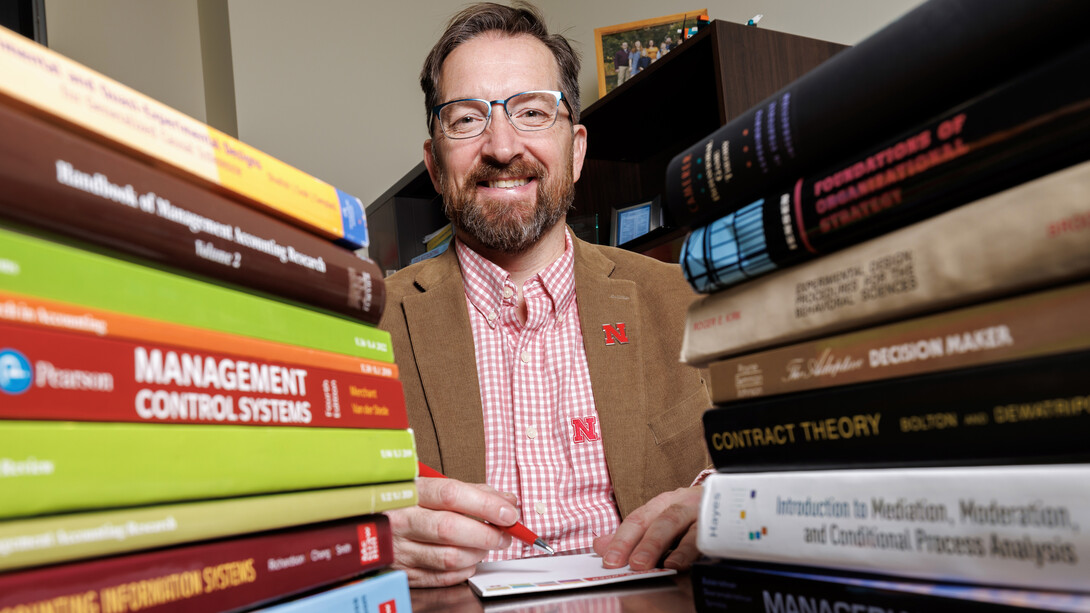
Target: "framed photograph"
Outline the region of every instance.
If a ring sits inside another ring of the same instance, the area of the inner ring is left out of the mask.
[[[663,225],[660,197],[655,197],[653,200],[612,208],[610,231],[610,245],[618,246],[640,237]]]
[[[598,91],[601,97],[658,59],[672,47],[663,47],[663,42],[676,47],[685,37],[683,33],[696,23],[699,16],[707,16],[707,8],[682,13],[594,29],[597,65]],[[648,49],[653,43],[655,50]]]

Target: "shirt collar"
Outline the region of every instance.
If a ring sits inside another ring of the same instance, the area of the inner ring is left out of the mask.
[[[460,265],[467,297],[472,305],[487,317],[491,313],[498,313],[504,300],[504,289],[516,290],[509,273],[476,252],[455,237],[455,249]],[[574,250],[570,233],[565,229],[565,248],[560,257],[525,282],[523,288],[524,296],[529,298],[539,293],[539,287],[548,299],[554,316],[565,314],[575,298],[574,269]]]

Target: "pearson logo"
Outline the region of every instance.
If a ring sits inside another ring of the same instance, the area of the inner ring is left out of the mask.
[[[14,349],[2,349],[0,353],[0,387],[5,393],[14,395],[23,393],[30,387],[33,377],[31,365],[24,355]]]

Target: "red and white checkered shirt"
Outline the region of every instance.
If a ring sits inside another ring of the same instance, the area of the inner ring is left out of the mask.
[[[456,240],[456,251],[461,266],[474,341],[483,412],[487,484],[498,490],[517,494],[522,522],[558,551],[589,547],[597,536],[614,533],[620,522],[605,458],[578,313],[574,279],[574,256],[571,238],[567,234],[564,255],[522,285],[528,315],[525,324],[518,322],[517,290],[508,273]],[[516,558],[538,553],[531,547],[513,539],[510,549],[490,553],[488,560]]]

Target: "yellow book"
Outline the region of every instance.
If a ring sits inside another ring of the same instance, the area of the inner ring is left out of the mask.
[[[137,91],[0,26],[0,103],[16,106],[205,185],[213,186],[238,200],[280,216],[286,220],[318,234],[357,247],[368,245],[367,224],[361,200]]]

